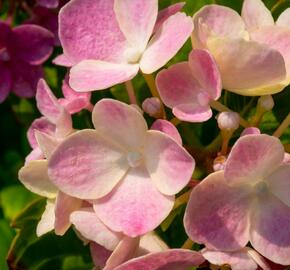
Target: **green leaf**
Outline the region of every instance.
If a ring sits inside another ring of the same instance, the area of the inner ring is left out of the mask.
[[[0,237],[1,241],[0,248],[0,269],[3,270],[8,270],[8,268],[6,262],[6,256],[9,249],[9,247],[15,233],[9,225],[8,221],[3,219],[0,219]]]
[[[0,193],[0,204],[2,209],[3,207],[4,216],[8,219],[12,220],[27,204],[33,200],[38,197],[38,196],[34,194],[27,190],[24,186],[20,185],[14,185],[3,189]]]

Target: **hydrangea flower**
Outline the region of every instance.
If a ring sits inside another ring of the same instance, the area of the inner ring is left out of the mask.
[[[217,172],[211,174],[193,189],[186,211],[184,219],[185,229],[192,240],[205,244],[208,248],[226,251],[233,251],[243,248],[249,241],[256,250],[265,257],[276,263],[286,265],[290,264],[290,225],[290,203],[289,198],[290,166],[282,164],[284,156],[284,149],[279,139],[263,134],[261,135],[246,135],[240,138],[233,147],[226,163],[225,170]]]
[[[198,252],[189,250],[181,249],[171,249],[166,251],[153,253],[137,258],[131,260],[114,269],[117,270],[134,270],[138,269],[147,270],[186,270],[190,268],[190,267],[194,267],[198,266],[204,262],[203,256]]]
[[[218,68],[212,56],[206,50],[196,49],[190,53],[188,62],[182,62],[171,66],[167,69],[165,69],[158,73],[156,80],[157,87],[160,94],[161,98],[165,105],[172,109],[173,114],[180,120],[192,122],[202,122],[210,119],[212,115],[212,111],[210,107],[210,101],[219,99],[221,92],[221,80]]]
[[[230,266],[232,270],[257,270],[259,266],[263,270],[271,270],[270,266],[269,266],[264,258],[254,250],[250,248],[246,247],[236,251],[230,252],[226,252],[214,250],[210,250],[206,248],[200,251],[205,259],[211,263],[211,264],[221,266],[225,265]]]
[[[49,160],[49,176],[53,183],[63,192],[71,196],[91,201],[95,211],[100,220],[113,231],[120,232],[132,237],[144,234],[156,228],[172,209],[174,202],[174,194],[178,193],[190,180],[194,167],[194,160],[177,142],[167,135],[161,132],[153,130],[147,130],[147,124],[140,112],[133,107],[115,100],[103,99],[94,106],[92,118],[96,130],[85,130],[77,131],[62,142],[53,153]]]
[[[261,0],[245,0],[243,5],[242,18],[233,10],[227,7],[215,5],[209,5],[204,7],[198,12],[193,17],[195,27],[192,36],[192,43],[195,48],[206,48],[211,52],[218,64],[222,76],[223,88],[242,95],[261,95],[272,94],[280,91],[288,85],[290,81],[290,52],[289,41],[290,37],[289,20],[289,10],[284,11],[280,16],[275,24],[270,12],[265,6]]]
[[[2,21],[0,21],[0,74],[1,78],[0,91],[0,102],[4,101],[11,90],[17,95],[21,97],[31,97],[35,95],[36,86],[39,79],[44,75],[40,65],[45,61],[46,61],[52,52],[53,46],[53,34],[47,30],[39,26],[33,25],[23,25],[17,26],[11,29],[9,25]]]
[[[59,18],[60,26],[60,40],[63,48],[64,54],[56,59],[55,63],[67,66],[72,66],[70,73],[70,84],[76,91],[88,91],[104,89],[116,84],[130,80],[136,75],[139,69],[144,73],[148,74],[154,72],[168,62],[182,46],[191,34],[193,27],[192,19],[180,12],[170,15],[178,10],[180,5],[164,13],[157,22],[158,10],[158,0],[137,0],[133,1],[125,0],[72,0],[61,9]],[[164,22],[157,29],[153,29],[160,19]]]

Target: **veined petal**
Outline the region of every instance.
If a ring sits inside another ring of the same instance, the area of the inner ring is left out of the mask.
[[[46,205],[46,207],[42,215],[40,220],[37,225],[36,231],[36,235],[39,237],[49,232],[54,229],[55,214],[54,211],[55,207],[55,203],[54,200],[49,200],[48,198]]]
[[[247,135],[240,138],[233,147],[227,159],[225,170],[225,178],[227,183],[233,185],[242,182],[252,184],[262,180],[276,170],[278,166],[282,163],[284,156],[284,149],[279,139],[268,135],[263,134],[261,135]]]
[[[77,91],[84,92],[105,89],[117,84],[130,80],[137,74],[140,65],[134,64],[118,64],[95,60],[84,60],[72,67],[70,71],[70,86]]]
[[[232,9],[227,7],[213,4],[205,6],[201,9],[193,16],[194,26],[194,30],[192,36],[192,42],[194,48],[206,48],[207,39],[211,37],[217,37],[240,38],[244,38],[248,35],[245,29],[245,25],[242,19],[238,13]]]
[[[290,207],[281,202],[278,198],[269,193],[257,199],[256,204],[252,209],[251,214],[250,242],[255,249],[265,257],[273,262],[284,265],[290,265],[290,259],[289,255],[290,253]]]
[[[158,131],[150,130],[147,134],[147,138],[144,150],[145,165],[153,182],[161,193],[168,195],[172,195],[176,194],[186,186],[190,180],[195,167],[195,161],[188,152],[173,139],[167,135]]]
[[[246,26],[249,31],[255,30],[261,27],[266,26],[270,26],[274,25],[274,20],[270,11],[261,0],[245,0],[243,3],[242,13],[242,17],[245,22]]]
[[[73,63],[65,54],[60,54],[62,55],[58,55],[55,59],[54,58],[52,62],[57,65],[65,66],[66,67],[70,67],[74,65],[74,61]]]
[[[64,235],[65,233],[69,228],[71,224],[70,219],[70,215],[75,211],[82,207],[82,203],[83,201],[77,198],[72,197],[60,191],[59,191],[56,199],[55,208],[55,224],[54,222],[55,231],[56,235]]]
[[[152,34],[155,23],[157,18],[158,8],[158,0],[133,0],[135,1],[127,0],[115,0],[114,9],[119,26],[127,40],[131,46],[137,49],[142,53],[147,45],[149,39]]]
[[[271,174],[265,179],[268,184],[269,190],[278,198],[285,204],[289,207],[290,207],[290,165],[283,165],[281,166],[280,166]]]
[[[52,137],[49,135],[40,131],[35,130],[35,135],[38,145],[42,151],[46,159],[49,159],[51,155],[56,148],[59,143],[59,142],[56,138]]]
[[[212,111],[209,105],[203,106],[197,103],[188,104],[190,103],[186,104],[181,104],[173,108],[173,114],[179,119],[183,121],[192,122],[203,122],[209,120],[212,116]]]
[[[151,181],[150,177],[145,168],[140,166],[135,168],[131,168],[119,184],[106,196],[94,202],[94,209],[101,220],[111,229],[118,232],[123,232],[126,236],[135,237],[144,234],[155,229],[166,217],[172,209],[174,202],[174,196],[165,196],[159,192]]]
[[[245,246],[249,240],[249,228],[250,226],[248,213],[251,201],[250,193],[251,189],[248,187],[240,185],[231,187],[225,182],[223,170],[211,174],[195,187],[191,193],[190,198],[185,212],[184,221],[185,229],[191,240],[205,245],[211,249],[216,249],[226,251],[234,251]]]
[[[128,164],[121,150],[114,144],[105,138],[99,135],[99,133],[94,130],[82,130],[74,133],[61,143],[53,153],[49,161],[49,174],[52,181],[60,190],[69,195],[82,199],[97,199],[109,193],[125,174],[128,168]]]
[[[134,270],[138,269],[147,270],[186,270],[191,267],[198,266],[204,262],[203,256],[198,252],[189,250],[181,249],[171,249],[166,251],[161,252],[153,253],[140,257],[131,260],[123,264],[116,268],[116,270]]]
[[[144,73],[149,74],[154,72],[160,68],[168,62],[178,51],[184,44],[189,37],[193,29],[193,24],[191,18],[185,15],[184,13],[178,12],[168,18],[153,36],[148,45],[141,59],[140,64],[140,68]]]
[[[143,146],[146,134],[147,128],[147,124],[141,113],[136,109],[126,104],[116,100],[110,99],[103,99],[95,105],[93,110],[92,117],[94,126],[97,131],[103,136],[109,139],[122,147],[126,152],[135,151],[139,151],[142,146]]]
[[[286,73],[285,62],[282,54],[275,50],[254,41],[247,41],[243,39],[213,38],[208,41],[207,44],[210,51],[213,55],[218,65],[222,78],[223,87],[228,90],[244,95],[262,95],[269,92],[256,91],[251,92],[247,89],[263,88],[262,87],[274,85],[286,79]]]
[[[194,77],[190,68],[188,62],[182,62],[171,66],[167,69],[163,69],[163,70],[159,72],[156,78],[156,83],[159,93],[164,104],[170,108],[172,108],[181,104],[187,104],[196,103],[198,93],[202,91],[201,87],[198,82]]]
[[[124,51],[126,47],[126,40],[118,25],[113,8],[114,4],[114,0],[73,0],[66,4],[59,12],[59,37],[66,57],[74,64],[86,59],[93,59],[116,62],[122,62]]]
[[[51,181],[48,176],[48,164],[47,160],[35,160],[28,162],[25,166],[21,168],[18,175],[19,179],[27,189],[35,193],[48,198],[55,198],[57,194],[57,188]]]
[[[216,63],[214,59],[208,51],[199,49],[194,49],[196,50],[192,50],[189,56],[189,66],[192,72],[194,77],[199,83],[204,92],[206,92],[210,98],[215,100],[219,98],[221,94],[222,85],[221,81],[221,77]]]
[[[81,234],[82,236],[91,241],[95,242],[104,247],[108,250],[113,251],[117,246],[122,239],[123,235],[119,233],[115,232],[111,230],[106,226],[102,223],[92,208],[82,208],[73,212],[70,217],[70,221]]]

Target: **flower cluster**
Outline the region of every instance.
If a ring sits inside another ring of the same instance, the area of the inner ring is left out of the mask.
[[[290,82],[290,9],[286,9],[275,22],[270,12],[260,0],[244,0],[241,16],[229,8],[217,5],[205,6],[191,17],[182,12],[183,3],[178,3],[158,12],[158,0],[71,0],[59,10],[59,39],[64,53],[54,58],[54,63],[70,68],[62,86],[63,98],[57,98],[43,79],[38,80],[39,65],[50,55],[53,42],[52,35],[39,26],[25,25],[11,29],[4,23],[0,23],[0,29],[7,37],[0,36],[0,71],[6,83],[0,86],[2,101],[11,89],[21,96],[31,96],[35,86],[37,106],[42,116],[34,121],[28,131],[28,140],[33,149],[19,173],[19,179],[29,190],[47,198],[47,204],[37,228],[38,237],[52,230],[62,236],[72,225],[80,239],[89,245],[96,269],[134,270],[187,269],[192,267],[228,265],[235,270],[271,269],[267,261],[286,266],[290,264],[290,171],[289,158],[279,138],[290,122],[289,116],[273,135],[261,134],[258,126],[264,114],[275,106],[271,95],[283,90]],[[211,119],[215,114],[220,131],[216,151],[205,149],[195,150],[183,143],[183,129],[178,126],[181,122],[200,123]],[[174,218],[174,212],[186,203],[183,223],[188,239],[181,248],[171,249],[158,235],[155,229],[165,221],[170,224]],[[256,111],[250,120],[240,113],[232,111],[219,101],[224,90],[245,96],[259,96]],[[106,89],[121,83],[125,83],[131,105],[112,98],[101,98],[92,106],[90,91]],[[153,94],[140,105],[131,81],[140,71]],[[74,130],[72,117],[83,109],[90,111],[93,128]],[[185,61],[169,65],[169,61],[174,57],[191,36],[192,48]],[[204,179],[196,179],[195,168],[200,166],[201,159],[211,160],[204,170]],[[58,1],[39,1],[38,4],[46,8],[57,8]],[[25,76],[29,84],[23,83],[24,73],[29,69],[38,69],[33,78]],[[152,73],[157,71],[156,82]],[[193,242],[197,247],[192,250]]]

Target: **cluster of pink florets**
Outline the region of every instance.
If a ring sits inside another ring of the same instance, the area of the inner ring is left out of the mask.
[[[216,5],[205,6],[191,18],[181,11],[183,4],[176,4],[158,12],[158,0],[71,0],[59,11],[59,40],[64,52],[54,60],[55,64],[69,67],[68,76],[64,79],[62,89],[64,98],[57,99],[40,75],[40,66],[49,56],[56,41],[50,32],[38,26],[27,25],[11,28],[6,24],[0,23],[0,31],[7,34],[7,38],[0,37],[0,69],[7,83],[0,86],[2,101],[12,88],[21,96],[32,96],[37,79],[36,102],[42,116],[33,122],[28,132],[28,139],[33,149],[19,173],[19,179],[29,190],[47,198],[47,205],[37,228],[38,237],[54,229],[56,234],[62,235],[73,225],[80,238],[90,246],[96,269],[136,270],[163,269],[170,270],[197,267],[207,261],[214,265],[229,265],[235,270],[271,269],[265,259],[283,265],[290,265],[290,171],[289,158],[278,138],[280,131],[273,136],[262,134],[255,126],[263,113],[272,109],[274,105],[271,95],[281,91],[290,83],[290,9],[285,10],[275,23],[270,12],[260,0],[244,0],[242,16],[229,8]],[[217,120],[221,133],[222,147],[206,178],[199,182],[192,179],[196,158],[182,145],[182,136],[176,127],[180,121],[197,123],[209,120],[213,115],[212,109],[220,111]],[[153,232],[180,203],[174,196],[181,192],[187,194],[184,227],[189,239],[181,249],[171,249]],[[218,102],[223,89],[242,95],[259,96],[256,118],[248,121]],[[90,91],[106,89],[120,83],[126,83],[131,105],[113,99],[102,99],[92,106]],[[139,108],[130,82],[138,72],[142,73],[152,91],[153,97],[146,99]],[[74,130],[71,115],[83,110],[91,111],[94,129]],[[191,35],[193,48],[187,60],[158,71],[173,58]],[[239,126],[243,127],[240,137],[229,151],[228,142]],[[34,76],[26,85],[20,79],[32,68]],[[190,249],[193,242],[205,245],[201,251],[194,251]],[[156,119],[149,129],[143,113]],[[168,122],[164,105],[171,110],[175,118]],[[58,6],[58,1],[38,1],[44,5]],[[156,82],[151,74],[157,71]]]

